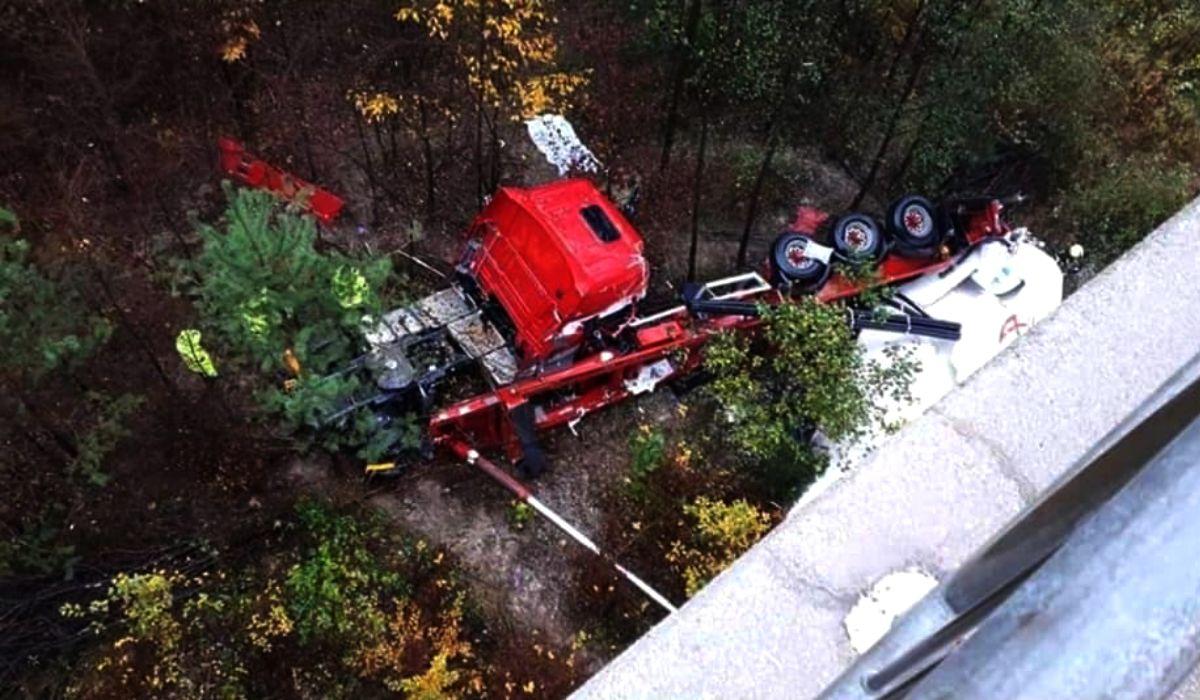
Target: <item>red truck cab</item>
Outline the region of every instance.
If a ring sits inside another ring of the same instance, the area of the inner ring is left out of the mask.
[[[484,298],[499,303],[513,325],[516,346],[525,362],[540,360],[579,343],[587,320],[610,316],[629,309],[646,294],[649,275],[641,236],[618,208],[587,179],[570,179],[529,188],[502,187],[470,226],[471,243],[463,262],[464,271],[473,278]]]

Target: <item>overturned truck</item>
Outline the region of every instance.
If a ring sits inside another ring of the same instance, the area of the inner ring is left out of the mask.
[[[597,546],[538,501],[528,486],[483,456],[480,451],[503,452],[523,477],[534,478],[548,466],[537,437],[544,431],[578,422],[587,414],[698,371],[706,342],[719,332],[755,332],[762,306],[792,303],[805,295],[826,302],[855,297],[868,286],[895,285],[947,276],[985,244],[995,243],[1012,254],[1026,235],[1003,220],[1006,201],[992,198],[957,199],[936,205],[918,196],[903,196],[890,206],[883,227],[867,214],[851,213],[835,218],[813,208],[801,207],[794,222],[777,237],[762,268],[705,283],[686,283],[679,298],[659,308],[643,308],[650,280],[643,239],[624,212],[587,179],[568,179],[528,188],[502,187],[470,224],[467,243],[448,287],[364,323],[365,353],[346,371],[362,373],[370,393],[349,400],[326,421],[333,426],[358,411],[371,410],[382,424],[418,414],[426,427],[422,448],[426,456],[441,448],[483,470],[585,546],[600,554]],[[914,300],[897,293],[886,311],[847,309],[847,322],[856,329],[925,337],[952,343],[962,335],[960,323],[934,318]],[[222,165],[228,174],[311,208],[322,222],[333,223],[342,203],[328,193],[313,198],[285,174],[254,158],[235,142],[222,141]],[[670,602],[618,565],[613,566],[667,610]],[[871,276],[840,274],[837,261],[855,269],[873,268]]]

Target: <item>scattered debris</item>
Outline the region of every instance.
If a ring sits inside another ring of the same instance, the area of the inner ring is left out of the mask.
[[[529,136],[538,149],[558,171],[559,175],[563,176],[573,170],[581,172],[597,172],[602,165],[591,151],[582,143],[569,121],[560,115],[545,114],[526,121]]]

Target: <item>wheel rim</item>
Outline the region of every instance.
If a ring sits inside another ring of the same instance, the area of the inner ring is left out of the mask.
[[[845,227],[843,237],[847,248],[850,252],[857,253],[862,253],[869,252],[872,247],[873,239],[872,232],[866,224],[859,222],[852,222]]]
[[[806,272],[812,269],[816,263],[816,261],[806,256],[806,252],[807,244],[803,239],[790,241],[786,246],[784,250],[784,256],[788,263],[795,269]]]
[[[928,238],[932,232],[933,224],[932,220],[925,208],[916,204],[912,204],[905,208],[902,213],[902,222],[905,229],[909,234],[917,238]]]

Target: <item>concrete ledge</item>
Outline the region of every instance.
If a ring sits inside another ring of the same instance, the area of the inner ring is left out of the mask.
[[[953,569],[1200,350],[1200,202],[1199,198],[1067,300],[1055,315],[1038,326],[924,416],[894,436],[849,477],[803,507],[793,510],[780,526],[680,610],[644,636],[575,693],[574,698],[802,698],[817,695],[854,658],[842,622],[858,595],[890,571],[916,565],[940,578]]]

